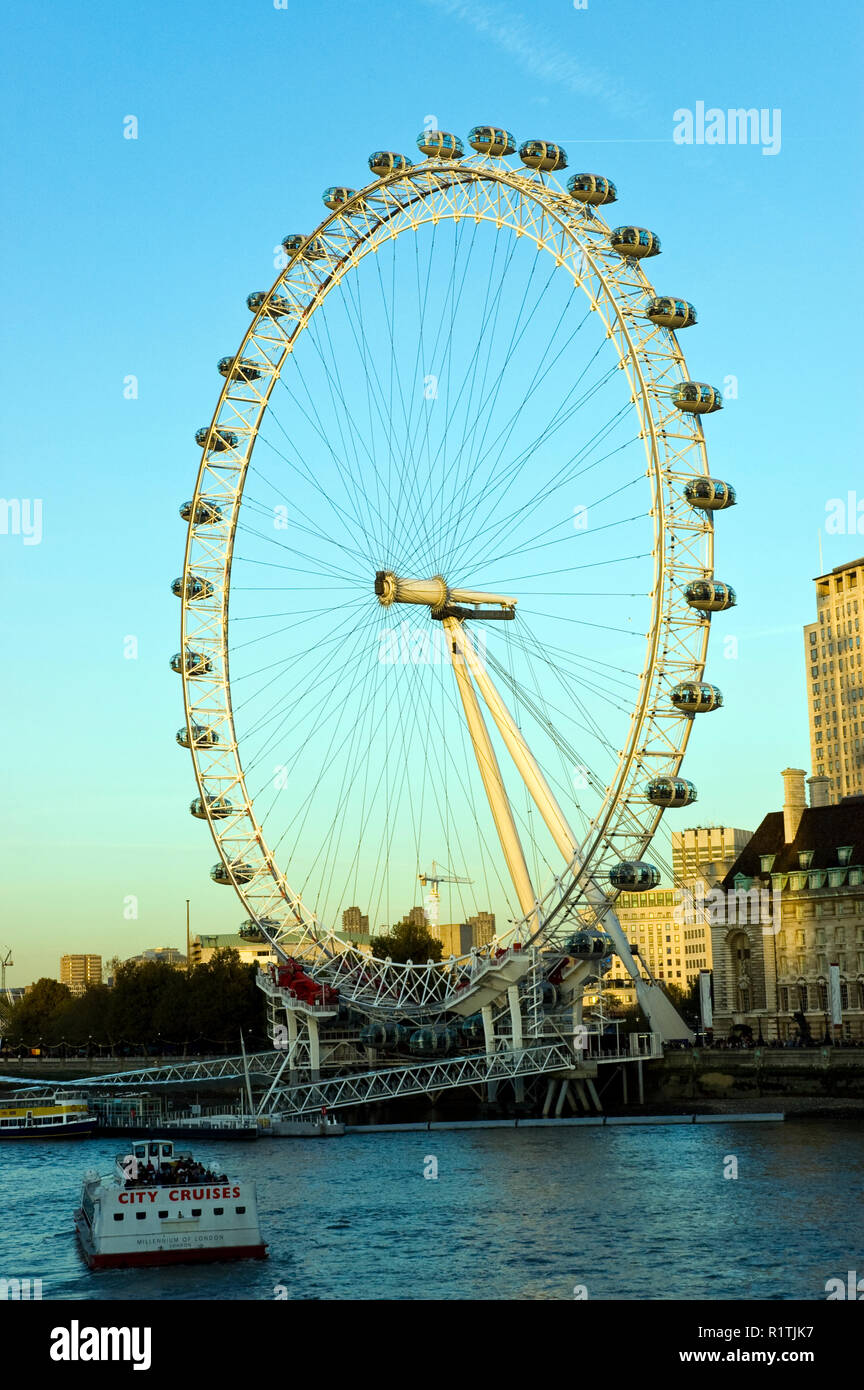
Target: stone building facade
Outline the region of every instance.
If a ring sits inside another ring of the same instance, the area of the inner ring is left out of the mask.
[[[864,1041],[864,797],[847,797],[832,805],[827,804],[826,778],[810,777],[811,801],[806,805],[804,770],[788,768],[784,773],[784,809],[768,814],[708,904],[711,915],[715,1035],[727,1035],[741,1026],[767,1041],[792,1039],[803,1032],[815,1040]],[[836,1037],[829,1015],[829,966],[839,965],[842,1021]]]

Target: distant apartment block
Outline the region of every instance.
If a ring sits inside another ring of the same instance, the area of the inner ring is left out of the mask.
[[[491,941],[495,933],[495,915],[487,911],[481,911],[464,923],[439,925],[438,934],[442,942],[442,955],[445,960],[451,956],[458,957],[469,953],[471,949],[484,945]]]
[[[90,954],[67,954],[60,958],[60,983],[69,987],[73,995],[82,995],[90,986],[102,984],[102,959],[100,955]]]
[[[804,628],[804,635],[812,767],[815,777],[827,777],[827,804],[836,804],[844,797],[864,794],[864,673],[861,650],[862,595],[864,591],[864,561],[863,557],[838,567],[815,579],[817,620]]]
[[[130,958],[127,963],[143,963],[149,961],[154,961],[167,964],[179,969],[185,968],[188,959],[176,948],[167,946],[156,948],[147,948],[139,954]]]
[[[342,916],[342,927],[341,936],[347,940],[359,944],[368,944],[370,939],[369,920],[368,915],[362,913],[358,906],[354,905],[344,910]]]
[[[674,882],[676,886],[701,877],[712,883],[724,878],[752,837],[753,831],[723,826],[699,827],[671,832]]]

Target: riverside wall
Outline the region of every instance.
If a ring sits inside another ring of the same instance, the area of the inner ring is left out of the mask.
[[[766,1048],[747,1050],[698,1049],[668,1052],[663,1059],[646,1063],[644,1074],[646,1100],[676,1102],[713,1102],[737,1099],[776,1101],[806,1099],[864,1104],[864,1050],[823,1047],[802,1050]]]

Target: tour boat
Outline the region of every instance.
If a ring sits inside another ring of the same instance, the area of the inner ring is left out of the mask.
[[[0,1100],[0,1140],[18,1138],[31,1139],[80,1136],[93,1133],[98,1125],[98,1117],[89,1113],[86,1097],[65,1093],[60,1093],[53,1096],[16,1096]]]
[[[83,1254],[91,1269],[267,1257],[267,1245],[261,1240],[255,1182],[236,1182],[205,1168],[187,1152],[175,1154],[173,1142],[161,1140],[133,1141],[129,1154],[117,1156],[113,1173],[103,1178],[93,1171],[84,1175],[81,1203],[74,1219]]]

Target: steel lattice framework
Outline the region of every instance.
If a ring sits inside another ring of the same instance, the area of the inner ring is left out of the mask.
[[[236,356],[259,371],[258,380],[226,379],[203,447],[186,542],[183,583],[198,575],[213,591],[195,599],[184,587],[180,651],[205,655],[210,669],[200,674],[183,670],[184,705],[196,779],[214,841],[228,873],[238,860],[251,867],[250,881],[234,884],[248,912],[274,944],[309,961],[316,972],[336,978],[344,994],[398,990],[420,1004],[445,999],[453,986],[449,964],[395,968],[350,949],[300,898],[268,847],[246,784],[232,711],[228,650],[229,589],[233,549],[247,472],[270,395],[314,313],[360,261],[390,239],[415,234],[421,225],[446,219],[490,222],[499,232],[531,239],[583,293],[615,350],[638,419],[651,495],[654,537],[651,613],[638,694],[618,764],[579,853],[544,891],[539,903],[540,934],[527,917],[512,930],[523,939],[554,944],[562,920],[575,911],[585,920],[601,920],[616,896],[596,884],[616,861],[641,859],[663,813],[645,797],[646,778],[678,774],[694,721],[673,706],[670,689],[683,679],[702,680],[711,618],[690,608],[683,592],[688,583],[713,575],[713,520],[685,500],[684,485],[709,473],[701,420],[676,408],[671,396],[689,376],[675,334],[651,322],[644,310],[655,292],[640,263],[624,257],[610,244],[610,228],[597,210],[574,201],[553,178],[512,168],[503,160],[480,155],[454,162],[435,157],[371,182],[325,219],[287,261],[253,318]],[[192,729],[204,724],[219,736],[213,746],[196,746]],[[196,525],[198,507],[219,507],[218,524]],[[216,819],[208,796],[230,801],[231,814]]]
[[[318,1112],[323,1105],[330,1109],[416,1095],[562,1071],[572,1075],[595,1076],[598,1065],[619,1065],[660,1058],[663,1050],[657,1035],[638,1035],[639,1048],[624,1052],[574,1051],[565,1040],[518,1049],[502,1048],[491,1054],[480,1053],[431,1061],[381,1067],[310,1082],[282,1083],[286,1063],[285,1053],[277,1050],[227,1058],[180,1062],[47,1086],[42,1083],[20,1088],[20,1094],[32,1096],[42,1091],[79,1090],[177,1086],[220,1081],[237,1083],[248,1073],[258,1083],[270,1078],[272,1083],[258,1104],[258,1112],[289,1116]]]

